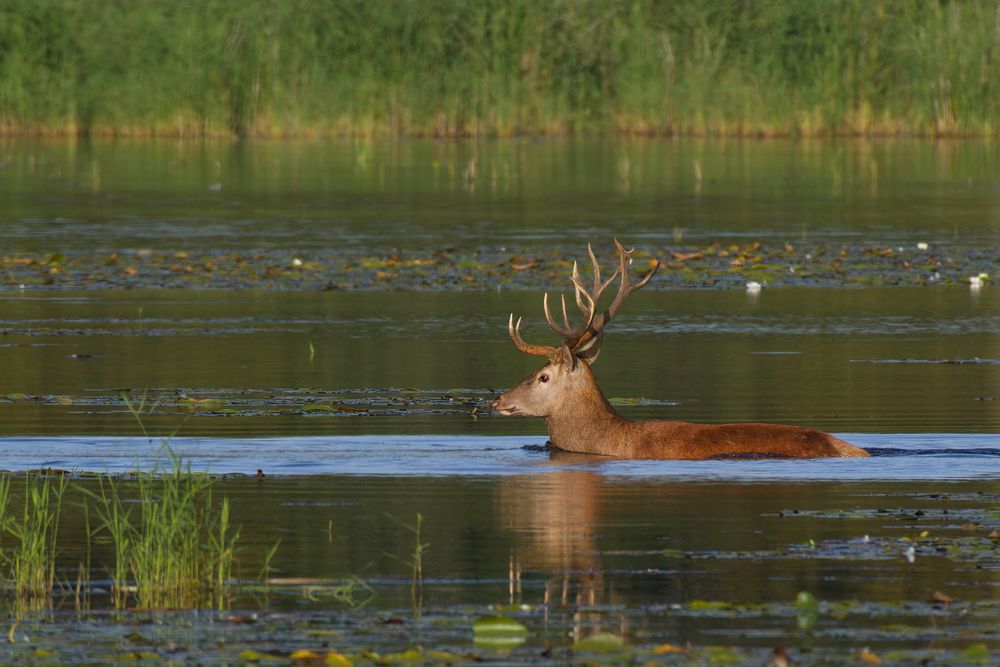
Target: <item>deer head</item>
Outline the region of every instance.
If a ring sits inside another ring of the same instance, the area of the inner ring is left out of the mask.
[[[660,267],[658,263],[637,283],[630,283],[629,267],[634,250],[626,250],[616,239],[614,243],[618,254],[618,266],[610,278],[602,282],[600,266],[589,243],[588,250],[593,269],[593,288],[589,291],[584,285],[575,261],[570,279],[574,287],[575,302],[582,315],[582,322],[576,327],[570,326],[565,297],[561,297],[562,313],[562,324],[558,323],[550,312],[548,294],[543,297],[544,314],[550,327],[563,341],[558,347],[525,343],[520,334],[521,318],[515,322],[512,313],[508,323],[508,332],[516,347],[526,353],[546,357],[549,361],[523,381],[502,395],[491,404],[502,415],[522,415],[549,417],[568,406],[579,406],[580,393],[592,387],[599,394],[590,367],[598,357],[603,339],[605,326],[611,321],[630,294],[646,285]],[[597,316],[598,303],[606,289],[614,282],[619,277],[619,288],[613,301],[601,315]]]

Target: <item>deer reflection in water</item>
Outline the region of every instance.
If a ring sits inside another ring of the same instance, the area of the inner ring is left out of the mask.
[[[610,588],[605,579],[595,533],[603,478],[597,473],[581,470],[564,470],[525,476],[514,476],[501,480],[499,490],[499,509],[502,525],[517,537],[510,556],[509,589],[511,603],[522,602],[522,573],[536,571],[548,573],[543,596],[546,611],[560,607],[571,611],[572,637],[575,642],[588,635],[602,631],[625,634],[625,615],[613,619],[605,612],[587,610],[602,606],[623,604],[624,599]],[[584,455],[560,454],[560,464],[565,457],[590,458]],[[609,620],[615,627],[607,627]]]

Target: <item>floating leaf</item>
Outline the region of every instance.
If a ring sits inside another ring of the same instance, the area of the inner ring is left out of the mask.
[[[383,661],[391,664],[396,663],[422,662],[424,657],[421,651],[415,648],[410,648],[405,651],[396,653],[386,654],[381,657]]]
[[[265,655],[253,649],[245,649],[239,655],[239,660],[243,662],[259,662],[265,659]]]
[[[600,654],[609,654],[621,651],[625,648],[625,644],[622,638],[616,635],[609,633],[599,633],[583,639],[575,644],[574,649],[579,652],[586,652]]]
[[[867,664],[882,664],[882,659],[878,655],[872,652],[867,647],[858,654],[858,661]]]
[[[506,635],[527,634],[528,630],[524,625],[512,619],[506,617],[496,616],[477,620],[473,625],[474,633],[478,635]]]
[[[809,612],[816,612],[819,608],[819,603],[813,594],[807,591],[800,591],[796,597],[796,606],[800,611]]]
[[[796,606],[798,613],[796,619],[798,628],[804,632],[810,632],[815,626],[819,617],[819,603],[815,597],[809,591],[800,591],[796,597]]]
[[[331,651],[327,653],[325,661],[328,666],[335,667],[352,667],[353,663],[351,659],[344,655],[336,652]]]
[[[962,651],[960,655],[963,660],[971,664],[990,664],[990,653],[988,647],[985,643],[980,642],[971,645]]]
[[[742,664],[744,661],[743,657],[730,648],[714,646],[715,647],[709,647],[704,651],[709,664],[715,665]]]
[[[533,606],[528,604],[508,604],[502,605],[498,604],[492,608],[499,612],[528,612],[533,610]]]
[[[321,656],[312,650],[304,649],[299,649],[291,653],[290,659],[294,661],[317,661],[321,659]]]
[[[717,601],[695,600],[690,603],[691,610],[698,611],[715,611],[730,610],[733,608],[733,604],[725,601]]]
[[[662,644],[652,649],[652,654],[659,655],[681,653],[687,652],[684,648],[669,644]]]
[[[931,601],[937,603],[949,604],[954,601],[954,598],[940,591],[935,591],[931,597]]]
[[[525,642],[528,632],[527,628],[519,622],[509,618],[496,616],[477,620],[473,625],[474,635],[474,641],[476,645],[495,649],[515,647]]]

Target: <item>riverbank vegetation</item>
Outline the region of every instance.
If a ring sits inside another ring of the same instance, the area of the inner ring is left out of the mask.
[[[0,7],[0,130],[6,134],[172,136],[500,136],[601,131],[656,135],[816,136],[858,135],[995,136],[1000,109],[1000,4],[987,2],[833,0],[820,3],[804,0],[721,3],[712,1],[499,0],[290,2],[236,0],[88,3],[65,0],[13,0]]]

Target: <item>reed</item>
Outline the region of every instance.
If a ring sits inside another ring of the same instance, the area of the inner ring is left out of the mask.
[[[140,608],[171,608],[226,607],[231,590],[233,561],[240,532],[230,524],[230,504],[225,497],[217,508],[212,496],[212,481],[209,477],[192,473],[189,466],[166,448],[168,464],[164,470],[138,474],[134,489],[140,508],[126,507],[119,482],[109,479],[101,481],[100,491],[93,496],[96,501],[97,530],[112,544],[115,561],[111,571],[115,607],[125,607],[132,595]]]
[[[14,608],[16,613],[44,608],[49,605],[56,583],[56,559],[58,551],[58,536],[63,497],[67,486],[67,480],[63,475],[56,478],[40,475],[25,474],[22,509],[20,514],[10,511],[11,489],[11,477],[7,475],[0,477],[0,523],[4,534],[13,538],[13,545],[0,550],[0,558],[7,572],[7,579],[14,594]]]
[[[148,136],[497,136],[602,131],[642,134],[811,135],[856,134],[995,135],[1000,108],[1000,3],[966,1],[770,0],[736,3],[707,0],[493,0],[288,2],[241,0],[81,3],[74,0],[12,0],[0,6],[0,132]]]
[[[411,525],[386,512],[386,516],[409,532],[413,534],[414,538],[413,549],[408,557],[404,558],[387,552],[382,553],[388,557],[407,566],[410,570],[411,576],[411,602],[414,610],[418,617],[422,608],[424,586],[423,567],[423,556],[431,546],[429,542],[424,542],[422,537],[424,516],[418,512],[415,517],[415,523]]]

